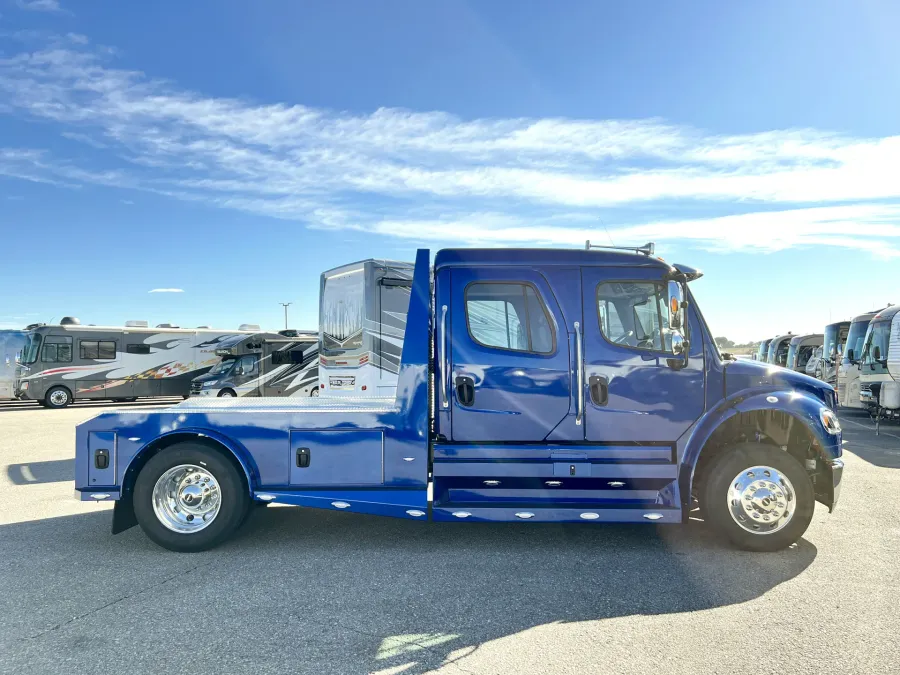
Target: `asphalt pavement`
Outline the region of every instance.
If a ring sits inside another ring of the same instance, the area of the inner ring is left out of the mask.
[[[715,539],[701,523],[673,526],[422,523],[278,506],[256,510],[238,537],[220,548],[203,554],[174,554],[154,546],[137,527],[115,537],[110,534],[110,505],[77,502],[73,497],[74,425],[113,404],[79,404],[60,412],[26,404],[0,404],[0,673],[308,673],[312,674],[539,673],[872,673],[900,671],[900,517],[894,500],[900,493],[900,426],[887,424],[877,438],[867,417],[842,414],[847,449],[844,486],[839,507],[832,515],[819,504],[811,527],[798,545],[777,554],[735,552]]]

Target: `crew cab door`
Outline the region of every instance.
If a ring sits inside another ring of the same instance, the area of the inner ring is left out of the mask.
[[[585,441],[601,442],[674,443],[703,413],[705,406],[702,335],[693,312],[689,311],[690,358],[686,367],[671,352],[671,336],[668,332],[667,289],[658,269],[582,267],[585,410]]]
[[[534,442],[544,440],[570,412],[571,384],[568,336],[561,311],[544,276],[531,267],[481,268],[454,268],[450,273],[450,370],[447,385],[450,403],[452,441],[477,441]]]

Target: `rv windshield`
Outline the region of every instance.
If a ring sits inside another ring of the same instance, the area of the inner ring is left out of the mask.
[[[850,364],[851,362],[848,357],[850,351],[853,350],[854,363],[858,361],[862,352],[863,343],[869,324],[869,320],[851,323],[844,351],[844,357],[841,363]]]
[[[823,341],[823,357],[830,360],[834,355],[835,351],[839,351],[838,340],[838,332],[841,326],[837,325],[830,325],[825,328]]]
[[[795,342],[791,341],[788,349],[785,363],[786,367],[791,368],[795,368],[795,360],[799,346],[799,342]]]
[[[886,370],[886,361],[888,357],[888,352],[890,339],[891,321],[887,320],[872,323],[865,337],[864,352],[862,356],[862,363],[871,367],[875,370]],[[877,360],[875,354],[876,348],[879,352]]]
[[[767,359],[768,348],[771,341],[769,340],[765,340],[760,343],[757,355],[757,360],[763,362]]]
[[[212,368],[209,372],[209,374],[222,374],[226,373],[231,370],[234,365],[237,361],[237,359],[231,358],[229,359],[223,359]]]
[[[42,340],[41,334],[35,333],[26,334],[26,343],[22,351],[21,363],[28,365],[35,363],[37,360]]]
[[[361,348],[363,344],[364,288],[364,269],[351,271],[325,278],[322,296],[321,319],[322,341],[321,350],[326,353],[342,352]]]

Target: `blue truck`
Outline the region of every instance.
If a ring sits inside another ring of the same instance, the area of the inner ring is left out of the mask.
[[[843,470],[841,436],[833,387],[801,373],[720,353],[687,284],[701,273],[655,257],[650,246],[634,250],[564,249],[449,249],[438,251],[431,267],[429,250],[416,253],[396,397],[192,399],[170,408],[102,413],[76,427],[76,494],[84,501],[114,501],[113,534],[138,524],[153,541],[170,550],[188,552],[210,549],[234,534],[254,505],[281,504],[432,521],[675,524],[697,514],[737,548],[761,551],[779,550],[800,539],[810,523],[816,500],[834,509]]]

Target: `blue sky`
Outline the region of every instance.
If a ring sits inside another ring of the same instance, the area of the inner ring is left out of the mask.
[[[0,289],[0,328],[74,315],[88,323],[117,324],[127,319],[232,328],[243,321],[282,327],[282,301],[291,301],[293,327],[315,328],[319,273],[366,256],[411,259],[419,246],[581,246],[586,238],[632,245],[654,239],[666,259],[702,267],[708,275],[694,287],[714,333],[744,341],[784,331],[804,332],[900,298],[900,40],[900,2],[566,2],[115,2],[60,0],[0,0]]]

